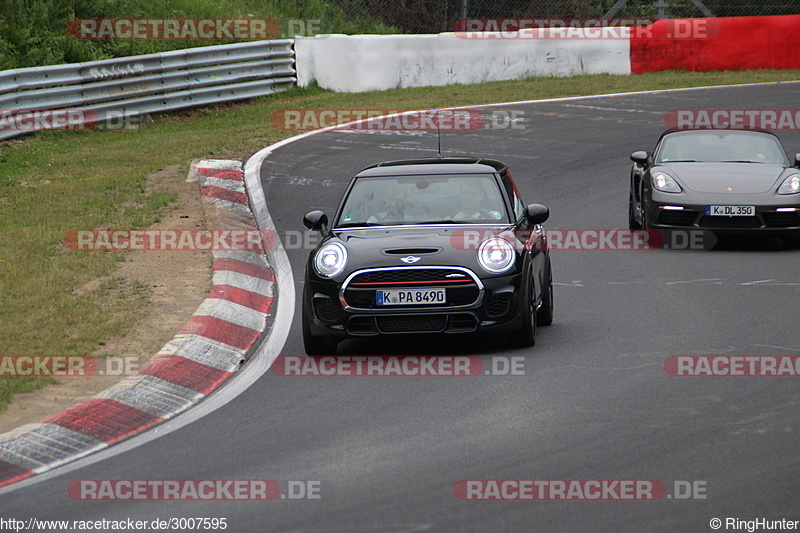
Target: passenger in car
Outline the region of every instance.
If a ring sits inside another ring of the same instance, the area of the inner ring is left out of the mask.
[[[408,206],[408,188],[398,184],[388,189],[386,197],[384,202],[386,210],[372,215],[367,219],[367,223],[398,222],[413,220],[413,217],[407,212]]]

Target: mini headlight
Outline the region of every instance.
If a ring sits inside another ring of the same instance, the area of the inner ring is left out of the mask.
[[[653,187],[662,192],[674,193],[678,193],[682,192],[682,189],[672,177],[664,173],[656,172],[652,176]]]
[[[783,182],[779,188],[777,192],[784,195],[800,193],[800,175],[793,175],[786,178]]]
[[[314,260],[314,266],[316,271],[320,276],[330,278],[334,277],[343,271],[347,262],[347,250],[343,245],[337,242],[332,242],[327,244],[317,251]]]
[[[487,271],[493,273],[500,273],[507,270],[513,265],[515,256],[513,245],[503,238],[493,237],[483,241],[480,246],[478,252],[478,257],[480,265]]]

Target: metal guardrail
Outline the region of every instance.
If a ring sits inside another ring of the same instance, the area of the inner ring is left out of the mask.
[[[44,129],[55,129],[56,120],[47,120],[53,110],[61,110],[64,116],[70,110],[75,111],[70,116],[77,121],[88,121],[88,124],[62,123],[61,127],[90,127],[96,124],[118,123],[130,117],[165,111],[263,96],[284,90],[296,84],[295,58],[292,40],[274,40],[204,47],[82,63],[0,71],[0,140]]]

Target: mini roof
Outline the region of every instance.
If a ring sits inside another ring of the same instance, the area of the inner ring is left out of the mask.
[[[431,158],[391,161],[384,162],[368,166],[359,172],[356,177],[386,176],[430,174],[482,174],[499,172],[507,168],[505,164],[496,160],[485,158],[463,157],[449,157],[445,158]]]

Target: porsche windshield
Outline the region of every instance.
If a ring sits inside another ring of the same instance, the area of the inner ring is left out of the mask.
[[[509,221],[504,202],[494,175],[470,175],[405,176],[397,177],[366,177],[357,179],[346,200],[336,226],[341,227],[397,225],[434,223],[500,223]]]
[[[772,135],[757,132],[731,131],[694,131],[673,133],[664,137],[656,162],[661,163],[700,162],[737,162],[771,164],[775,165],[788,166],[788,161],[780,142]]]

